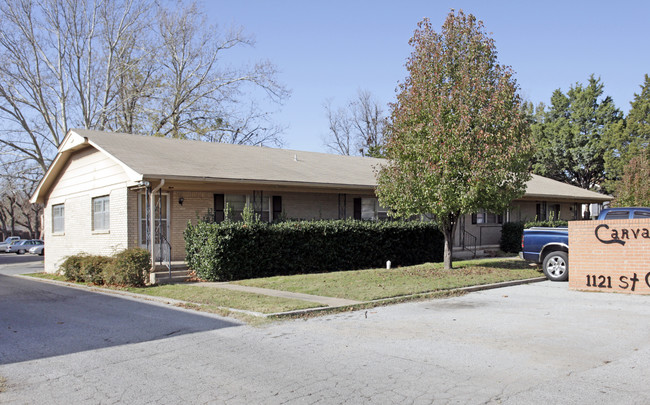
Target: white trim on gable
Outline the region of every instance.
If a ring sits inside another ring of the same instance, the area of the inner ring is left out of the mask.
[[[46,198],[46,194],[59,176],[73,153],[82,149],[89,147],[94,148],[112,160],[122,168],[129,180],[135,184],[143,179],[143,174],[138,173],[111,154],[87,138],[76,133],[70,129],[59,146],[57,154],[53,161],[38,185],[30,200],[31,203],[44,203]]]

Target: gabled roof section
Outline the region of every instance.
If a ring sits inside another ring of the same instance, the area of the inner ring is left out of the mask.
[[[32,197],[32,202],[43,202],[50,188],[73,153],[84,148],[92,147],[105,154],[123,167],[129,179],[135,182],[146,179],[159,179],[193,181],[223,181],[259,184],[291,185],[320,187],[366,189],[373,190],[376,186],[375,170],[386,161],[382,159],[346,156],[263,147],[204,142],[80,129],[74,129],[67,134],[60,147],[57,155]],[[524,199],[552,200],[556,199],[586,202],[601,202],[613,199],[609,196],[582,189],[534,174],[528,184]]]
[[[355,157],[263,147],[194,141],[80,129],[74,129],[67,134],[55,159],[32,198],[33,202],[42,202],[49,186],[51,186],[72,153],[85,147],[94,147],[122,165],[132,181],[147,179],[171,179],[191,181],[229,181],[268,184],[318,186],[365,189],[372,190],[376,185],[374,169],[385,160],[366,157]]]
[[[79,133],[79,130],[70,130],[65,137],[59,146],[57,154],[29,201],[33,203],[43,203],[46,195],[56,180],[59,176],[72,155],[76,152],[85,149],[89,147],[93,147],[106,155],[113,160],[123,168],[130,180],[135,182],[141,180],[142,176],[133,170],[111,154],[106,152],[98,145],[94,143]]]
[[[598,203],[612,200],[613,197],[588,190],[541,176],[533,174],[532,179],[527,182],[527,189],[524,197],[528,199],[535,198],[539,200],[546,200],[561,199],[566,200],[571,199],[576,201]]]
[[[237,145],[146,136],[85,130],[73,130],[87,139],[89,143],[111,155],[145,178],[157,178],[217,181],[222,180],[249,182],[305,184],[335,186],[352,186],[370,189],[376,185],[373,168],[384,160],[365,157],[355,157],[254,146]]]

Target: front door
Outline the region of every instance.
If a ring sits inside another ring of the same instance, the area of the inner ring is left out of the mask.
[[[169,194],[164,194],[160,195],[156,193],[154,202],[155,234],[154,242],[156,245],[160,243],[160,234],[162,233],[163,237],[169,241]],[[148,247],[147,241],[149,233],[149,223],[147,219],[148,209],[148,200],[145,194],[139,194],[139,243],[142,248],[147,249]],[[159,261],[159,249],[154,249],[156,255],[155,259]]]

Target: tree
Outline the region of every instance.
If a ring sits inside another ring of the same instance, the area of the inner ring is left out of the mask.
[[[281,144],[279,136],[280,129],[274,126],[258,123],[267,116],[258,110],[254,102],[242,110],[240,97],[245,85],[252,85],[264,91],[274,101],[280,102],[288,96],[288,91],[275,80],[276,69],[269,61],[260,62],[249,68],[229,68],[218,63],[224,52],[235,47],[254,45],[253,41],[242,34],[242,29],[232,29],[221,36],[216,26],[207,24],[205,15],[194,4],[176,11],[161,9],[158,14],[159,33],[162,39],[162,45],[157,60],[160,66],[159,89],[154,97],[151,133],[155,135],[243,144]]]
[[[537,149],[534,159],[533,171],[537,174],[580,187],[590,189],[602,187],[605,179],[604,159],[609,143],[608,139],[612,126],[622,121],[622,112],[617,109],[609,96],[602,98],[604,85],[591,74],[587,86],[577,83],[565,94],[559,88],[553,93],[548,111],[543,112],[543,119],[532,126],[532,130]]]
[[[608,182],[608,190],[616,188],[616,182],[622,178],[623,174],[631,159],[648,149],[650,141],[650,78],[646,73],[640,94],[634,94],[634,100],[630,102],[631,108],[625,119],[612,126],[608,138],[609,146],[605,156],[605,169]]]
[[[625,167],[622,179],[616,183],[616,198],[611,205],[621,207],[624,206],[650,206],[650,160],[648,151],[647,150],[631,158],[629,162]]]
[[[41,227],[40,220],[43,209],[42,205],[29,203],[29,199],[37,184],[35,178],[39,175],[39,171],[25,164],[13,163],[10,165],[0,161],[0,167],[5,174],[0,179],[0,227],[4,237],[16,234],[19,226],[23,229],[28,231],[32,238],[40,237],[40,231]]]
[[[386,121],[381,107],[372,94],[366,90],[359,90],[355,99],[349,101],[344,108],[333,109],[330,100],[324,105],[329,124],[329,134],[325,141],[325,145],[334,152],[344,155],[355,155],[381,157],[381,149],[383,142]]]
[[[18,166],[35,175],[30,178],[35,182],[46,171],[66,133],[71,127],[245,144],[281,144],[281,128],[271,123],[267,112],[261,110],[250,96],[253,91],[266,97],[273,103],[280,103],[290,94],[275,78],[275,67],[267,60],[248,66],[230,67],[224,60],[224,52],[234,48],[253,45],[253,40],[243,35],[241,29],[223,30],[206,22],[203,11],[194,4],[176,4],[173,12],[154,0],[39,0],[4,0],[0,6],[0,159],[11,168]]]
[[[256,144],[281,142],[278,129],[268,123],[267,114],[254,107],[255,103],[246,99],[251,90],[262,89],[273,102],[282,102],[289,92],[275,80],[275,67],[266,60],[251,67],[228,67],[223,61],[224,52],[232,48],[252,45],[253,41],[243,35],[240,28],[222,33],[216,26],[206,23],[203,12],[194,4],[180,5],[172,12],[153,0],[102,1],[98,0],[44,0],[37,2],[21,0],[5,0],[0,6],[0,111],[3,153],[19,160],[28,159],[45,171],[67,131],[76,127],[212,140]]]
[[[114,104],[117,81],[128,67],[120,63],[120,56],[126,53],[133,53],[136,46],[135,38],[139,38],[146,27],[148,5],[142,0],[125,0],[116,8],[114,2],[87,3],[83,0],[70,1],[46,0],[35,2],[19,0],[7,0],[0,5],[0,18],[3,22],[0,33],[0,119],[3,135],[0,141],[6,153],[15,154],[17,159],[28,159],[45,171],[56,150],[69,128],[78,127],[102,129],[108,118],[115,110]]]
[[[452,10],[442,27],[441,33],[435,33],[428,19],[421,21],[410,43],[414,49],[406,65],[409,75],[399,86],[397,100],[392,106],[391,117],[384,149],[389,162],[379,169],[377,193],[381,204],[390,208],[390,215],[405,217],[421,214],[432,214],[445,237],[444,262],[445,268],[451,268],[454,231],[461,216],[482,209],[497,212],[505,210],[512,200],[523,195],[529,175],[528,168],[532,145],[529,139],[529,127],[517,92],[518,88],[511,69],[498,63],[495,44],[485,31],[483,24],[473,16]]]

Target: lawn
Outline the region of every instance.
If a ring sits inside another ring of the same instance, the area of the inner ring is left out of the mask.
[[[457,288],[539,277],[541,274],[527,263],[517,258],[501,258],[463,261],[455,261],[453,270],[443,270],[443,263],[433,263],[390,269],[375,269],[274,277],[236,281],[234,284],[362,301],[366,301],[427,293],[443,292]],[[208,285],[186,284],[172,284],[151,286],[140,288],[106,287],[142,294],[179,300],[188,302],[192,308],[229,315],[226,308],[269,314],[318,307],[322,305],[300,300],[275,297],[247,292],[235,291],[216,288]],[[30,276],[59,280],[64,277],[50,274],[36,273]]]
[[[433,263],[390,269],[377,269],[274,277],[236,281],[236,284],[287,291],[364,301],[471,286],[538,277],[540,273],[526,262],[517,258],[502,258],[461,261],[455,262],[453,270],[444,270],[442,263]]]
[[[218,307],[230,308],[265,313],[274,313],[300,309],[312,308],[322,306],[316,303],[299,300],[275,297],[252,293],[227,290],[210,287],[184,284],[171,284],[137,288],[126,288],[127,291],[135,293],[180,300],[215,308]]]

